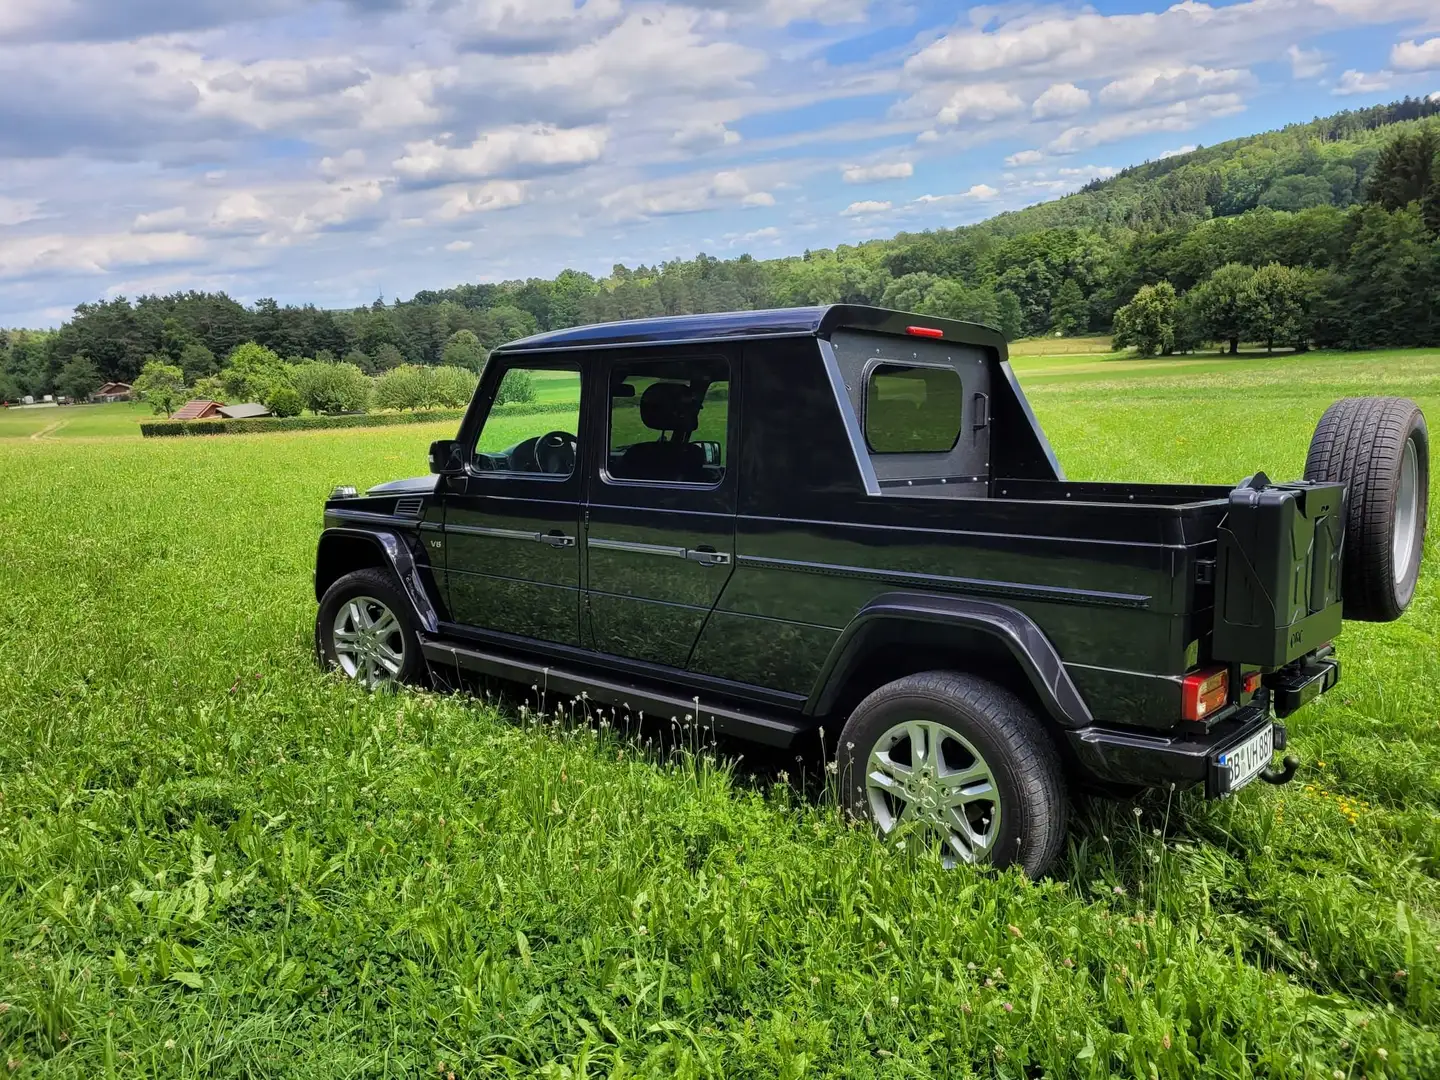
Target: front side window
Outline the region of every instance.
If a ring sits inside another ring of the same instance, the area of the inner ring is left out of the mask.
[[[483,472],[545,476],[564,478],[574,474],[577,456],[581,378],[577,368],[511,366],[504,372],[496,398],[480,432],[474,457],[475,468]]]
[[[729,397],[729,363],[718,357],[617,364],[611,372],[607,469],[610,478],[619,480],[710,485],[721,483],[726,468]]]
[[[896,363],[880,363],[872,369],[867,380],[864,402],[866,440],[873,453],[947,453],[957,445],[962,425],[963,391],[960,376],[953,368],[915,366]]]

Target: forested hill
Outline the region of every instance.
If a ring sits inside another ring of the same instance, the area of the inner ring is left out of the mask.
[[[1385,144],[1397,131],[1396,125],[1440,115],[1439,97],[1431,99],[1409,98],[1390,104],[1348,111],[1256,135],[1247,136],[1128,168],[1114,177],[1089,183],[1079,193],[1000,215],[970,228],[1008,236],[1059,227],[1156,231],[1192,225],[1212,217],[1236,215],[1261,207],[1291,212],[1319,205],[1347,206],[1362,199],[1364,177]]]
[[[1069,196],[960,228],[919,233],[772,260],[706,256],[632,268],[617,266],[604,279],[568,269],[556,277],[424,291],[407,301],[339,312],[262,300],[247,308],[224,294],[182,293],[83,304],[57,332],[0,334],[0,399],[53,390],[92,377],[133,379],[148,360],[181,367],[188,382],[213,373],[238,344],[254,340],[281,356],[347,360],[369,372],[402,364],[478,363],[495,344],[542,329],[650,315],[837,302],[869,303],[993,324],[1010,336],[1111,331],[1120,315],[1122,338],[1164,352],[1242,336],[1284,344],[1352,347],[1440,343],[1440,100],[1409,100],[1353,111],[1139,165]]]

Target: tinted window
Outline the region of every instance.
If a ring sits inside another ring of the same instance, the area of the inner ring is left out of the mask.
[[[480,433],[474,459],[476,469],[495,473],[545,474],[559,478],[569,477],[575,469],[581,386],[579,370],[518,366],[511,366],[502,377],[499,391]]]
[[[865,391],[865,429],[868,446],[875,453],[906,453],[949,452],[958,442],[962,424],[963,393],[960,377],[954,369],[893,364],[879,364],[871,371]]]
[[[610,382],[608,474],[614,479],[676,483],[717,484],[723,479],[728,453],[729,368],[722,358],[697,358],[620,364],[612,370]]]

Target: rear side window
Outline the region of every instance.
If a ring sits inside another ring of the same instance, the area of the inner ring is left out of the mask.
[[[866,383],[864,403],[864,424],[867,443],[872,453],[949,453],[958,443],[962,425],[963,389],[959,374],[953,368],[881,363],[872,368]]]

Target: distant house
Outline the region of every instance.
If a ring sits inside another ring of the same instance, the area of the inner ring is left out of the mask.
[[[120,401],[131,401],[133,396],[133,389],[131,384],[122,382],[107,382],[91,395],[90,400],[97,403],[110,403]]]
[[[214,401],[201,399],[190,401],[169,418],[176,420],[198,420],[219,418],[222,407],[220,403]]]
[[[218,414],[222,417],[229,419],[240,419],[264,417],[272,415],[271,410],[262,404],[254,403],[239,404],[219,407]]]

